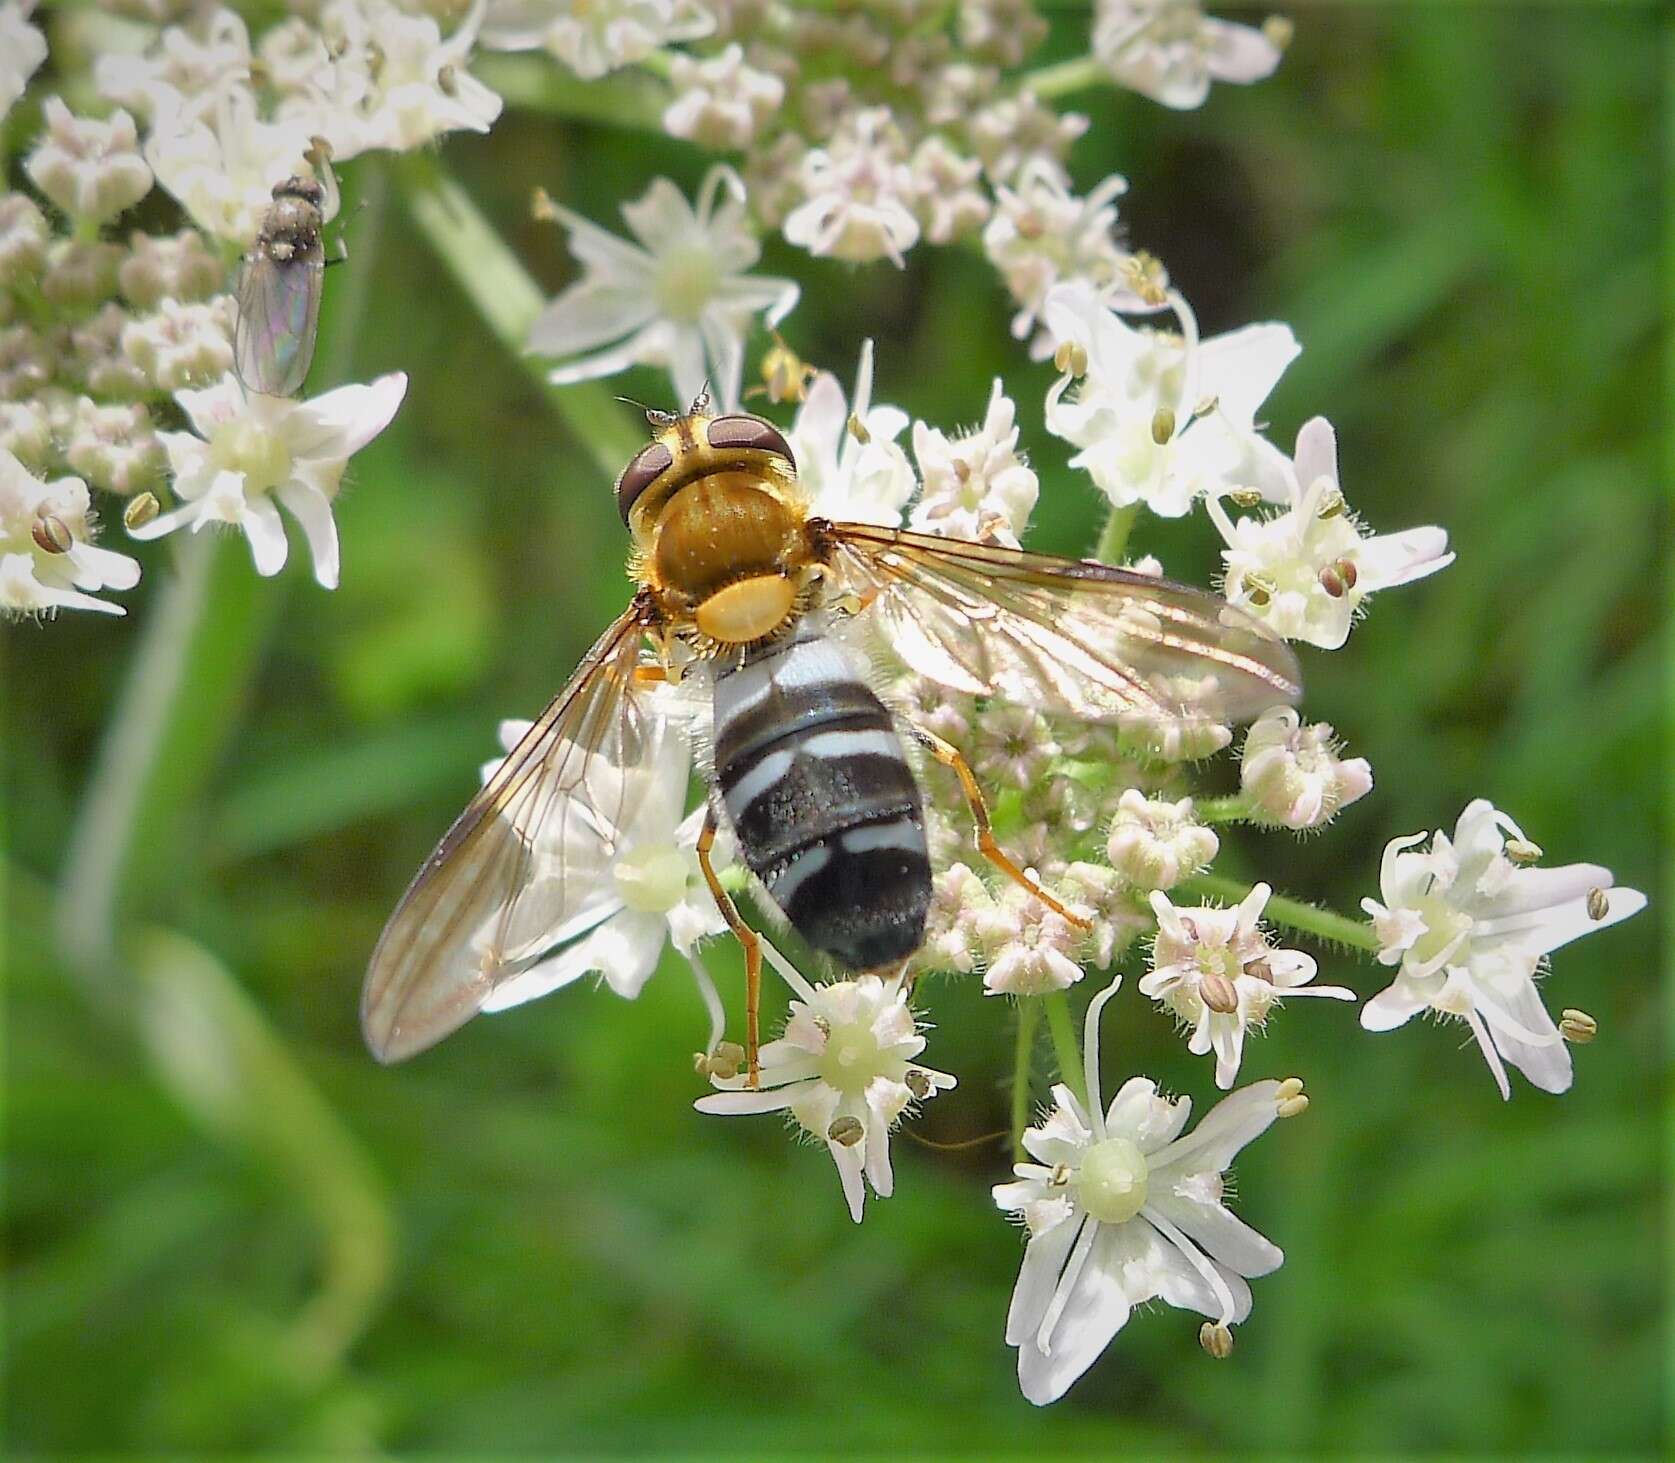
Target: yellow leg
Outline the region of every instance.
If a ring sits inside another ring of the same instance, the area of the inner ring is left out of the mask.
[[[761,958],[760,938],[742,919],[730,896],[720,883],[710,858],[716,835],[714,814],[712,809],[707,815],[696,846],[696,851],[702,874],[724,919],[744,949],[747,981],[746,1004],[747,1033],[746,1050],[748,1071],[747,1086],[753,1089],[759,1087],[759,1017]]]
[[[979,852],[1004,874],[1036,897],[1078,929],[1092,929],[1089,921],[1075,914],[1044,889],[1001,850],[993,835],[988,809],[974,774],[962,753],[949,742],[923,728],[914,727],[914,734],[939,762],[951,769],[958,779],[976,826],[976,844]]]

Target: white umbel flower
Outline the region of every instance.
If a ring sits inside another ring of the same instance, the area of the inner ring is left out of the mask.
[[[1182,880],[1210,866],[1220,849],[1217,833],[1197,820],[1192,799],[1150,799],[1138,788],[1129,788],[1120,796],[1107,843],[1107,854],[1112,866],[1137,890],[1169,890]]]
[[[94,76],[99,96],[127,108],[152,127],[177,127],[182,119],[212,121],[224,87],[245,83],[253,59],[248,29],[239,14],[225,7],[213,7],[198,24],[166,26],[142,56],[115,51],[94,58]]]
[[[92,545],[93,520],[88,489],[83,479],[67,476],[47,483],[36,477],[8,450],[0,447],[0,614],[48,614],[60,608],[88,610],[121,616],[127,613],[122,606],[97,598],[90,591],[133,588],[140,576],[139,564],[130,557]]]
[[[917,1064],[916,1059],[927,1045],[897,977],[887,981],[870,975],[812,988],[802,984],[782,1038],[761,1047],[761,1089],[747,1090],[745,1076],[711,1079],[724,1091],[699,1099],[694,1106],[706,1113],[735,1114],[788,1111],[803,1131],[825,1143],[836,1166],[852,1219],[861,1221],[864,1202],[863,1177],[880,1199],[894,1192],[888,1133],[912,1104],[955,1086],[955,1077]]]
[[[121,109],[104,119],[75,116],[59,97],[49,97],[43,105],[44,130],[26,162],[26,172],[42,193],[75,222],[91,227],[105,223],[141,200],[153,185],[152,171],[138,151],[138,134],[133,118]]]
[[[348,459],[375,438],[390,422],[404,397],[408,377],[395,372],[366,385],[346,385],[307,401],[248,393],[232,373],[210,388],[177,391],[176,398],[198,435],[174,432],[158,433],[168,453],[179,506],[130,532],[135,539],[152,539],[189,525],[195,533],[209,523],[231,523],[245,532],[258,574],[276,575],[286,562],[289,546],[276,501],[296,519],[308,542],[318,583],[335,589],[339,576],[339,544],[332,508]]]
[[[1354,1001],[1355,993],[1343,987],[1309,985],[1318,971],[1315,960],[1304,952],[1274,947],[1258,923],[1272,891],[1260,883],[1232,910],[1209,906],[1178,908],[1161,892],[1152,893],[1150,903],[1159,924],[1149,973],[1139,981],[1139,990],[1168,1010],[1192,1032],[1188,1049],[1197,1056],[1215,1052],[1217,1087],[1230,1089],[1241,1065],[1246,1032],[1264,1025],[1269,1013],[1285,996],[1300,995]]]
[[[1270,486],[1283,480],[1284,456],[1255,430],[1255,414],[1301,349],[1288,325],[1258,323],[1199,342],[1196,322],[1185,301],[1173,290],[1167,296],[1181,326],[1181,335],[1131,327],[1086,284],[1068,284],[1052,289],[1042,311],[1049,336],[1087,364],[1080,377],[1066,367],[1045,400],[1048,430],[1080,449],[1070,465],[1084,469],[1117,508],[1140,502],[1161,516],[1182,517],[1199,496],[1237,486]]]
[[[943,431],[916,420],[913,431],[913,448],[924,490],[910,516],[911,528],[969,540],[1018,546],[1038,497],[1039,480],[1017,451],[1016,407],[996,378],[982,426],[951,440]]]
[[[34,4],[9,0],[0,6],[0,122],[4,121],[11,108],[22,95],[31,77],[46,59],[48,49],[44,35],[27,21]]]
[[[1246,1319],[1252,1304],[1247,1278],[1272,1273],[1285,1258],[1279,1249],[1232,1214],[1225,1205],[1225,1171],[1242,1148],[1269,1127],[1282,1110],[1297,1111],[1300,1082],[1257,1082],[1220,1101],[1191,1132],[1183,1135],[1192,1107],[1189,1098],[1164,1099],[1149,1079],[1134,1077],[1103,1108],[1098,1071],[1098,1018],[1121,978],[1089,1005],[1085,1053],[1088,1107],[1062,1084],[1053,1087],[1054,1107],[1043,1123],[1022,1135],[1032,1161],[1014,1166],[1017,1181],[994,1187],[996,1205],[1021,1217],[1030,1237],[1007,1317],[1005,1340],[1019,1349],[1018,1372],[1022,1395],[1038,1406],[1056,1401],[1098,1358],[1137,1307],[1157,1297],[1178,1308],[1196,1310],[1224,1326]]]
[[[551,938],[556,952],[499,985],[482,1009],[501,1011],[558,990],[595,971],[620,997],[636,999],[669,943],[689,961],[712,1024],[707,1050],[713,1050],[721,1036],[723,1013],[716,991],[695,950],[698,942],[727,928],[703,879],[695,851],[706,809],[685,810],[692,763],[690,738],[677,713],[664,713],[643,762],[625,770],[596,755],[581,782],[591,793],[588,817],[562,820],[562,847],[533,838],[531,884],[554,880],[573,915]],[[529,721],[506,721],[500,727],[501,746],[510,754],[530,728]],[[608,820],[602,809],[626,808],[621,824]],[[482,768],[485,782],[500,767],[498,758]],[[717,845],[715,864],[726,865],[726,845]]]
[[[1373,537],[1367,536],[1347,509],[1339,482],[1335,434],[1325,418],[1315,417],[1299,431],[1290,487],[1290,505],[1285,512],[1261,520],[1242,516],[1235,524],[1214,495],[1205,507],[1226,543],[1223,594],[1282,636],[1327,649],[1341,648],[1365,599],[1378,590],[1408,583],[1443,569],[1454,561],[1443,528],[1427,527]]]
[[[1247,85],[1272,75],[1282,57],[1282,48],[1262,30],[1205,16],[1197,0],[1099,0],[1093,31],[1093,52],[1119,83],[1173,109],[1195,109],[1204,103],[1213,80]]]
[[[1001,276],[1018,307],[1010,325],[1015,339],[1031,340],[1031,355],[1043,360],[1055,346],[1050,334],[1036,329],[1048,294],[1058,283],[1083,282],[1098,291],[1120,277],[1125,253],[1116,240],[1117,201],[1127,190],[1127,180],[1116,173],[1108,176],[1084,198],[1071,193],[1061,167],[1049,160],[1037,158],[1026,164],[1013,186],[996,186],[995,212],[981,235],[984,251]]]
[[[838,132],[824,146],[809,151],[802,160],[800,180],[805,200],[786,217],[783,227],[784,238],[816,255],[863,263],[885,258],[904,268],[904,253],[918,241],[920,227],[912,208],[916,190],[905,141],[886,107],[875,107],[848,114]]]
[[[342,160],[372,149],[411,150],[428,145],[447,132],[465,130],[486,133],[502,111],[502,99],[467,70],[483,15],[483,0],[472,6],[446,38],[432,15],[411,13],[389,0],[331,0],[320,13],[320,32],[336,61],[326,96],[298,99],[287,112],[330,141],[334,158]]]
[[[1092,963],[1099,932],[1082,931],[1016,882],[1008,880],[991,905],[975,913],[972,921],[987,957],[984,978],[984,995],[1034,996],[1064,990],[1084,977],[1084,962]]]
[[[272,188],[288,177],[309,172],[306,157],[311,147],[310,128],[298,122],[265,122],[258,117],[255,97],[241,81],[224,80],[213,94],[213,105],[195,111],[182,106],[160,106],[144,154],[160,185],[171,193],[203,231],[242,248],[252,244],[273,204]]]
[[[870,338],[862,343],[852,398],[846,402],[842,386],[830,371],[817,373],[787,435],[797,463],[800,484],[811,497],[813,511],[821,517],[899,527],[905,506],[918,490],[918,480],[898,438],[909,423],[908,415],[896,406],[873,402],[874,348]]]
[[[532,326],[527,347],[538,354],[576,358],[550,373],[557,385],[606,376],[640,363],[668,370],[683,410],[707,384],[725,410],[737,407],[743,372],[744,339],[757,316],[773,327],[792,309],[800,293],[794,281],[747,273],[760,257],[760,245],[748,222],[743,183],[731,168],[715,167],[704,177],[695,209],[669,180],[659,177],[641,198],[621,206],[624,217],[639,243],[632,243],[557,205],[553,211],[570,233],[570,248],[584,269],[583,277],[551,302]]]
[[[1241,789],[1257,814],[1265,821],[1298,830],[1316,828],[1330,821],[1344,807],[1368,793],[1373,785],[1372,769],[1365,758],[1341,758],[1332,727],[1326,723],[1304,725],[1294,707],[1275,707],[1264,713],[1248,730],[1241,757]]]
[[[1555,868],[1521,867],[1506,854],[1508,837],[1527,843],[1517,825],[1485,799],[1476,799],[1463,810],[1452,836],[1420,833],[1389,842],[1381,866],[1381,900],[1362,900],[1381,944],[1379,963],[1399,968],[1393,984],[1363,1005],[1360,1023],[1371,1032],[1393,1030],[1424,1009],[1466,1021],[1504,1097],[1511,1095],[1505,1065],[1517,1067],[1536,1087],[1555,1094],[1568,1090],[1573,1076],[1569,1051],[1540,999],[1535,982],[1547,954],[1579,937],[1621,921],[1645,908],[1646,896],[1633,889],[1613,888],[1613,874],[1601,866],[1578,863]]]
[[[480,36],[485,49],[512,51],[544,49],[570,67],[579,77],[590,80],[646,59],[665,45],[702,38],[715,30],[715,17],[695,0],[491,0]]]
[[[671,58],[670,85],[675,98],[663,114],[664,129],[672,136],[691,141],[709,149],[742,151],[750,146],[766,123],[779,111],[785,101],[785,84],[778,76],[746,64],[742,46],[734,42],[714,56],[698,59],[678,52]]]

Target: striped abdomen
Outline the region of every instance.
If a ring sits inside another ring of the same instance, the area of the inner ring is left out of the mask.
[[[714,680],[716,781],[745,861],[807,942],[852,969],[867,970],[904,959],[921,944],[931,888],[920,793],[888,711],[833,645],[812,624],[800,634],[752,653],[742,666],[718,669]]]

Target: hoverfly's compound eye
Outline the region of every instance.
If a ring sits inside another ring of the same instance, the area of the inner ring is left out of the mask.
[[[629,522],[631,511],[636,501],[674,462],[670,448],[657,441],[645,447],[632,459],[619,478],[617,488],[619,510],[625,525]]]
[[[794,468],[795,462],[792,452],[784,437],[774,425],[761,418],[743,414],[725,416],[712,420],[707,426],[707,437],[710,447],[718,449],[748,449],[768,452],[783,458]]]

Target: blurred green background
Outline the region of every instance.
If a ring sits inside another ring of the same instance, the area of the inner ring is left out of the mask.
[[[361,160],[345,182],[379,200],[351,225],[353,285],[334,278],[313,389],[399,367],[413,382],[395,426],[356,461],[341,506],[344,588],[320,593],[297,554],[281,582],[259,583],[230,539],[206,566],[216,609],[183,658],[190,688],[122,885],[135,935],[118,969],[80,977],[53,953],[52,900],[80,793],[150,617],[170,613],[171,544],[151,545],[126,623],[83,616],[6,627],[6,1451],[260,1450],[717,1453],[1277,1451],[1652,1451],[1665,1436],[1664,1071],[1660,908],[1559,954],[1548,998],[1599,1017],[1572,1094],[1553,1100],[1519,1082],[1506,1105],[1458,1026],[1354,1040],[1348,1011],[1290,1010],[1246,1062],[1246,1076],[1305,1074],[1315,1107],[1243,1155],[1241,1212],[1288,1251],[1223,1365],[1199,1353],[1195,1317],[1165,1309],[1139,1318],[1065,1402],[1043,1414],[1020,1400],[1001,1329],[1020,1244],[988,1203],[1004,1155],[896,1145],[899,1193],[852,1226],[825,1157],[790,1144],[773,1120],[718,1122],[690,1110],[703,1017],[685,973],[666,969],[636,1005],[584,988],[470,1027],[411,1066],[383,1071],[360,1048],[354,1010],[364,960],[405,881],[471,789],[500,717],[533,715],[625,594],[609,482],[415,234],[399,177]],[[1308,710],[1373,761],[1378,787],[1321,837],[1235,836],[1223,866],[1352,911],[1388,837],[1451,824],[1468,798],[1490,796],[1559,862],[1592,859],[1656,895],[1662,847],[1660,572],[1669,534],[1659,442],[1665,25],[1653,7],[1306,7],[1280,75],[1182,116],[1106,91],[1077,97],[1094,124],[1072,159],[1080,186],[1125,171],[1130,238],[1164,257],[1210,332],[1264,317],[1291,321],[1306,348],[1267,408],[1280,444],[1317,411],[1338,426],[1348,498],[1377,529],[1446,524],[1459,564],[1383,599],[1341,654],[1307,653]],[[981,260],[921,248],[905,273],[817,263],[771,242],[766,265],[803,280],[793,344],[849,381],[862,334],[878,337],[880,396],[947,427],[979,417],[995,373],[1011,386],[1042,486],[1037,544],[1074,552],[1092,544],[1100,505],[1040,423],[1049,374],[1008,342],[1006,303]],[[666,139],[512,112],[488,138],[451,138],[441,158],[549,290],[570,277],[560,233],[526,218],[532,184],[606,223],[660,171],[692,185],[706,160]],[[932,987],[933,1059],[962,1077],[919,1126],[942,1141],[1004,1127],[1011,1019],[969,981]],[[1125,999],[1107,1065],[1210,1100],[1210,1076],[1159,1015]],[[1140,532],[1179,578],[1209,579],[1216,545],[1203,517]],[[1049,55],[1072,54],[1086,12],[1061,10]],[[1335,957],[1322,974],[1370,993],[1380,975]],[[613,385],[661,402],[663,379],[643,372]],[[736,1022],[740,980],[730,950],[716,953]]]

